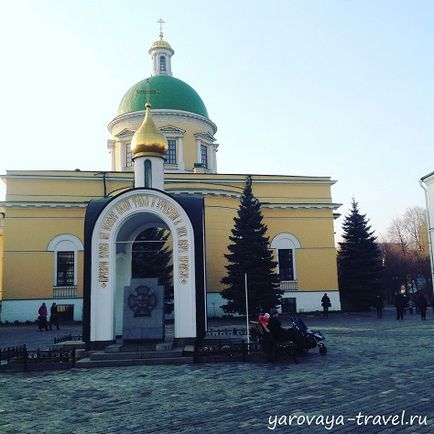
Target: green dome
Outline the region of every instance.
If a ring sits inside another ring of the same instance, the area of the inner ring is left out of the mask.
[[[128,90],[122,99],[118,111],[118,115],[144,110],[147,100],[151,103],[152,109],[165,109],[180,110],[194,113],[208,118],[208,112],[201,98],[193,88],[184,82],[171,76],[163,75],[157,75],[141,81],[137,83]],[[159,90],[159,93],[147,93],[150,91]]]

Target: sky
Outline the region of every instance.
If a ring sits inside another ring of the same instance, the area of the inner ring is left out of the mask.
[[[378,236],[383,238],[392,219],[404,213],[406,207],[425,206],[424,195],[418,179],[434,170],[434,1],[366,0],[269,0],[172,1],[118,0],[0,0],[3,19],[0,34],[2,65],[0,69],[0,116],[2,127],[0,158],[0,171],[24,169],[110,170],[107,124],[115,117],[122,96],[132,85],[152,74],[148,48],[158,37],[160,16],[165,22],[164,35],[175,51],[172,61],[173,75],[190,84],[202,97],[212,121],[217,124],[218,172],[229,173],[329,176],[337,182],[332,189],[333,202],[342,204],[338,211],[344,216],[335,221],[336,238],[340,238],[342,223],[354,196]],[[4,186],[1,182],[0,197],[4,195]]]

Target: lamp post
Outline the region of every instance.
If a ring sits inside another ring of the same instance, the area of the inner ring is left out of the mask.
[[[249,354],[250,335],[249,330],[249,320],[248,301],[248,292],[247,277],[247,273],[245,273],[244,276],[245,295],[246,303],[246,316],[247,336],[247,350]]]

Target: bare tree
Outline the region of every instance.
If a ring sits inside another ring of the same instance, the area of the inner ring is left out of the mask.
[[[421,207],[417,206],[415,207],[407,208],[402,219],[409,247],[414,251],[422,255],[426,254],[428,251],[428,242],[427,219],[426,210]]]
[[[404,254],[407,252],[408,242],[405,228],[403,218],[399,217],[395,217],[392,221],[389,227],[388,232],[388,241],[399,245],[401,249]]]
[[[393,219],[389,227],[387,239],[382,247],[383,257],[383,263],[385,270],[385,275],[390,280],[384,283],[386,287],[396,289],[397,282],[404,283],[411,283],[416,282],[416,286],[419,286],[418,282],[422,281],[421,286],[428,289],[432,286],[429,263],[429,258],[428,235],[426,210],[418,206],[407,208],[403,215]]]
[[[404,253],[410,251],[419,253],[424,256],[428,251],[427,218],[425,209],[418,206],[407,208],[403,216],[394,218],[391,223],[388,230],[388,241],[398,244]]]

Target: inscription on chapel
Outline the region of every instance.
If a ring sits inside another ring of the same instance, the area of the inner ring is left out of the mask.
[[[136,209],[155,209],[165,214],[173,223],[176,227],[177,245],[173,248],[177,248],[178,256],[178,262],[175,266],[175,271],[178,274],[179,280],[182,284],[186,284],[189,278],[190,273],[189,264],[190,260],[189,255],[189,243],[187,227],[182,217],[177,210],[168,200],[154,196],[148,195],[135,195],[122,200],[116,204],[112,210],[107,215],[101,226],[101,229],[98,235],[98,280],[102,287],[105,287],[109,279],[109,246],[108,242],[113,226],[124,214]]]

